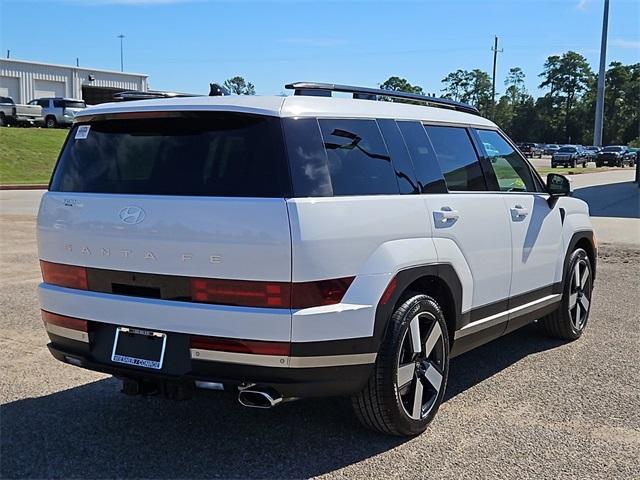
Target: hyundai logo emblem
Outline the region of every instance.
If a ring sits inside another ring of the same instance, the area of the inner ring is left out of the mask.
[[[146,215],[144,210],[142,208],[135,206],[128,206],[121,209],[119,213],[119,217],[124,223],[132,225],[140,223],[144,220]]]

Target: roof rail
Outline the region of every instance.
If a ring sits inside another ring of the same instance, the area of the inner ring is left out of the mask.
[[[424,103],[430,106],[455,110],[480,116],[480,112],[474,106],[444,98],[440,98],[411,93],[399,91],[333,84],[312,82],[296,82],[284,85],[286,89],[293,89],[295,95],[332,97],[332,92],[352,93],[354,99],[360,99],[377,100],[381,97],[395,98],[415,101]]]

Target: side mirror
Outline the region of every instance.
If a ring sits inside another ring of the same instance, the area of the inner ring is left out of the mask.
[[[550,195],[549,200],[549,204],[552,206],[559,197],[564,196],[571,196],[573,192],[573,188],[569,179],[563,175],[552,173],[547,174],[547,190]]]

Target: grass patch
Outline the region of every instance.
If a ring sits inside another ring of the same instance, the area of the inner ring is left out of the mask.
[[[68,129],[54,129],[4,127],[0,129],[0,184],[11,184],[48,183],[51,173],[67,134]]]
[[[545,167],[536,167],[536,169],[541,176],[545,176],[549,173],[555,173],[563,175],[574,175],[588,173],[597,173],[609,170],[612,170],[612,168],[603,167],[599,168],[593,167],[588,167],[584,168],[580,167],[573,168],[569,167],[559,167],[555,168]]]

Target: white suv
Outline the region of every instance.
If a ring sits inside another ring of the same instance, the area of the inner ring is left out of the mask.
[[[545,183],[497,126],[468,106],[441,99],[362,88],[310,83],[289,85],[297,94],[290,97],[195,97],[101,105],[78,112],[40,207],[37,231],[43,279],[38,291],[52,354],[62,362],[118,376],[129,394],[159,393],[183,399],[199,389],[234,391],[242,405],[267,408],[298,397],[350,395],[357,415],[366,426],[391,434],[412,435],[422,432],[434,416],[445,393],[450,358],[538,319],[548,333],[570,341],[581,336],[587,322],[596,262],[596,243],[585,202],[571,198],[568,179],[551,173]],[[350,92],[354,98],[330,98],[333,91]],[[398,98],[412,103],[371,100]]]

